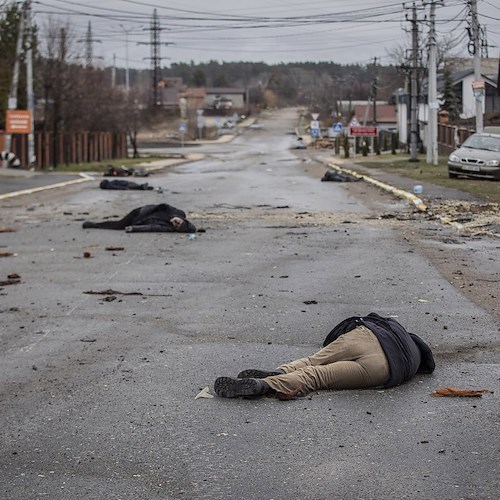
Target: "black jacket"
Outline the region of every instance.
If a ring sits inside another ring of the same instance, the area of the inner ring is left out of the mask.
[[[129,232],[171,232],[192,233],[196,232],[196,228],[191,222],[186,219],[186,212],[170,205],[164,203],[156,205],[146,205],[133,210],[120,220],[114,220],[99,222],[93,222],[87,221],[83,223],[82,228],[89,228],[114,229],[121,230],[128,228]],[[183,220],[182,225],[177,228],[172,225],[170,221],[174,217],[178,217]]]
[[[327,336],[323,344],[325,347],[340,336],[354,329],[358,326],[363,325],[371,330],[379,341],[388,361],[390,369],[390,379],[383,387],[391,387],[409,380],[418,372],[427,374],[434,372],[435,364],[431,349],[421,338],[414,334],[408,332],[393,318],[382,317],[375,313],[362,317],[351,317],[338,324]]]

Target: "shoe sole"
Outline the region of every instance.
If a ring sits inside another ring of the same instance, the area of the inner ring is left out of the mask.
[[[249,369],[241,372],[237,375],[237,378],[253,378],[260,379],[265,378],[269,376],[279,375],[283,374],[282,372],[272,371],[268,371],[253,369]]]
[[[231,398],[245,396],[254,396],[260,393],[260,388],[256,380],[248,379],[241,379],[239,380],[228,377],[219,377],[214,384],[214,390],[218,396],[222,397]]]

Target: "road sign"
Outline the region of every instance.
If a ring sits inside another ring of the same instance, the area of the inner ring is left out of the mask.
[[[320,128],[319,121],[315,120],[312,120],[310,123],[310,128],[313,129],[318,129]]]
[[[181,134],[185,133],[187,129],[187,127],[185,123],[180,123],[179,125],[179,129],[178,129]]]
[[[377,137],[378,133],[378,129],[377,127],[367,126],[352,126],[350,127],[349,128],[349,135],[352,137]]]
[[[340,123],[334,123],[332,129],[333,127],[333,132],[337,133],[341,133],[343,129],[343,125]]]
[[[317,120],[319,116],[319,114],[317,113],[311,113],[311,115],[313,119],[313,120]]]
[[[11,134],[27,134],[31,133],[31,112],[27,110],[6,110],[6,133]]]
[[[311,128],[311,132],[310,130],[311,136],[313,138],[318,138],[320,134],[320,132],[319,128]]]
[[[204,117],[202,115],[198,115],[200,116],[197,116],[197,127],[201,129],[202,128],[204,127]]]

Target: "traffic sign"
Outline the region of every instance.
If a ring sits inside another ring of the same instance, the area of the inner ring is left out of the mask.
[[[338,123],[333,124],[333,132],[340,133],[341,133],[343,129],[343,125],[342,124],[338,122]]]
[[[187,127],[185,123],[180,123],[179,125],[179,129],[178,129],[181,134],[185,133],[187,129]]]
[[[313,138],[318,138],[320,134],[320,132],[319,128],[311,128],[311,132],[310,130],[311,136]]]
[[[31,112],[28,110],[6,110],[6,132],[9,134],[31,134]]]
[[[349,135],[352,137],[377,137],[378,133],[378,129],[377,127],[367,126],[352,126],[350,127],[349,128]]]

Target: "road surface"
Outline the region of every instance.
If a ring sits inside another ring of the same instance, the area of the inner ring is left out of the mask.
[[[445,225],[417,216],[408,204],[361,182],[346,184],[319,182],[325,167],[310,156],[290,151],[295,111],[283,110],[261,117],[262,127],[246,131],[230,143],[204,147],[205,159],[157,173],[147,181],[164,192],[111,192],[98,189],[98,180],[2,201],[0,226],[14,230],[0,234],[2,252],[18,254],[0,259],[2,281],[17,272],[21,283],[0,287],[1,422],[0,497],[8,499],[301,499],[392,498],[495,499],[499,490],[499,325],[495,299],[469,290],[493,284],[499,277],[498,239],[463,237]],[[394,317],[431,344],[438,364],[433,376],[418,376],[408,383],[388,390],[321,392],[286,402],[266,398],[254,400],[194,397],[221,375],[233,376],[244,368],[271,369],[281,363],[316,351],[331,328],[345,317],[373,312]],[[121,217],[135,207],[163,201],[185,210],[200,231],[193,240],[184,234],[142,234],[81,228],[82,221]],[[444,386],[495,390],[481,398],[435,398],[430,392]],[[482,281],[463,281],[471,266]]]

